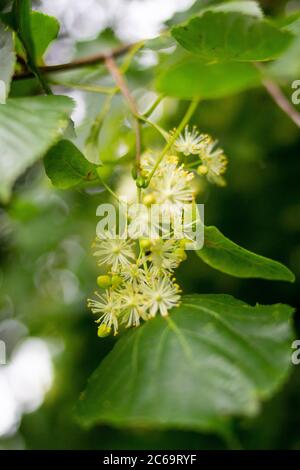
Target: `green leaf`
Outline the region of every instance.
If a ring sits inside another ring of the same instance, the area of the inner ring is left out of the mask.
[[[36,54],[34,42],[32,38],[31,27],[31,0],[14,0],[13,6],[13,10],[14,20],[16,31],[21,41],[28,56],[29,56],[33,63],[35,63]]]
[[[0,163],[0,200],[7,201],[10,195],[12,187],[15,181],[27,168],[44,155],[45,152],[57,141],[68,124],[68,119],[73,107],[73,102],[70,98],[61,96],[42,96],[38,97],[9,99],[5,105],[0,105],[0,140],[1,144]]]
[[[214,226],[205,227],[204,236],[204,245],[202,249],[197,252],[198,256],[207,264],[216,269],[230,275],[243,278],[261,278],[271,280],[277,280],[294,282],[295,278],[293,273],[285,266],[278,262],[244,249],[227,238]]]
[[[0,22],[0,65],[1,63],[0,72],[0,104],[5,103],[7,97],[10,89],[10,84],[14,71],[15,59],[13,38],[12,33],[4,24]]]
[[[168,318],[157,317],[135,330],[125,334],[117,343],[90,378],[86,390],[82,395],[76,411],[77,418],[82,425],[89,426],[99,423],[121,426],[161,427],[224,431],[228,423],[228,418],[234,416],[253,416],[259,411],[260,401],[270,396],[286,378],[290,364],[291,329],[288,321],[293,310],[288,306],[279,304],[269,306],[257,305],[253,307],[226,295],[193,295],[184,297],[182,305],[172,311]]]
[[[38,56],[38,52],[42,51],[48,40],[52,38],[53,30],[53,26],[50,20],[44,23],[44,28],[49,27],[51,31],[42,33],[44,36],[43,42],[41,40],[41,36],[38,36],[35,41],[33,37],[33,28],[32,30],[34,14],[32,16],[31,5],[31,0],[14,0],[13,7],[13,19],[14,27],[23,48],[26,54],[27,67],[33,72],[38,79],[41,86],[46,94],[52,95],[52,92],[47,82],[44,78],[38,67],[39,58]],[[36,26],[38,30],[41,28]],[[41,47],[39,44],[40,40],[41,42]],[[49,21],[52,26],[50,27]]]
[[[31,33],[34,45],[35,53],[37,62],[41,62],[41,59],[46,51],[49,45],[53,40],[57,38],[60,26],[58,21],[55,17],[49,16],[40,12],[32,11],[31,14]]]
[[[197,97],[204,99],[211,99],[220,98],[237,93],[260,84],[259,72],[250,64],[244,63],[233,62],[214,64],[210,65],[204,64],[198,59],[194,57],[190,57],[166,70],[158,77],[156,84],[158,91],[167,95],[183,99],[190,99]]]
[[[186,49],[196,54],[203,61],[207,63],[215,62],[238,61],[263,61],[273,59],[279,56],[288,46],[293,36],[289,31],[285,31],[275,27],[271,22],[238,12],[214,11],[206,11],[201,16],[195,17],[186,23],[172,28],[172,34],[177,41]]]
[[[268,68],[268,73],[272,76],[277,80],[282,80],[283,79],[292,81],[295,80],[295,77],[299,77],[300,73],[299,53],[300,47],[300,14],[299,12],[287,17],[277,21],[281,27],[293,33],[295,37],[288,49],[279,57],[276,61],[272,62]]]
[[[26,18],[26,22],[23,20],[20,24],[20,13],[18,16],[16,9],[14,14],[15,24],[15,29],[19,36],[20,40],[17,37],[16,46],[17,51],[25,60],[28,53],[35,63],[42,65],[43,63],[42,58],[50,43],[57,38],[60,27],[58,20],[54,17],[45,14],[38,11],[30,11],[28,2],[25,16]]]
[[[52,180],[53,185],[61,189],[66,189],[74,186],[80,183],[92,180],[97,177],[96,170],[96,166],[86,160],[84,156],[76,146],[71,142],[67,140],[62,140],[49,150],[44,160],[45,168],[48,177]]]
[[[258,2],[249,0],[250,1],[231,1],[217,5],[207,7],[201,11],[215,11],[215,12],[219,11],[228,12],[237,12],[242,13],[247,15],[251,15],[258,18],[262,18],[263,14],[262,10]]]

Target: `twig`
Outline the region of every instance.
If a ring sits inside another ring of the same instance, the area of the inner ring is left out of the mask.
[[[134,119],[135,132],[136,138],[136,163],[137,173],[140,174],[140,168],[141,146],[141,127],[140,122],[138,116],[138,111],[137,106],[133,97],[130,92],[126,82],[119,69],[112,55],[105,58],[105,64],[108,70],[115,81],[115,82],[127,103],[132,114]]]
[[[90,65],[94,65],[105,61],[107,57],[107,52],[98,54],[83,58],[67,63],[59,64],[55,65],[43,66],[38,67],[38,70],[44,73],[48,73],[61,71],[65,71],[74,69]],[[127,44],[118,47],[112,50],[109,54],[112,57],[117,57],[127,52],[134,45]],[[33,72],[29,71],[24,71],[14,75],[13,80],[19,80],[24,79],[33,78],[34,76]]]
[[[294,108],[290,102],[286,97],[279,86],[269,78],[265,77],[266,78],[262,78],[262,83],[267,91],[274,101],[283,112],[288,115],[289,118],[300,128],[300,113]],[[264,70],[262,66],[256,63],[255,62],[255,66],[260,72],[261,70],[264,74]]]

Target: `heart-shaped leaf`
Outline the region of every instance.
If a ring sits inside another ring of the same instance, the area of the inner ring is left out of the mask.
[[[86,391],[81,395],[76,414],[81,424],[88,426],[98,423],[104,423],[119,426],[166,427],[224,431],[229,417],[238,415],[253,416],[258,412],[261,400],[269,397],[286,378],[290,363],[291,330],[289,320],[292,309],[286,305],[256,306],[252,307],[228,295],[192,295],[184,298],[181,306],[173,310],[167,318],[156,317],[134,331],[130,331],[121,338],[90,378]]]
[[[184,24],[173,27],[172,32],[173,37],[186,49],[196,54],[205,63],[233,61],[264,61],[273,59],[279,56],[288,46],[294,36],[289,31],[280,29],[267,20],[258,18],[238,12],[218,11],[205,11],[201,16],[194,17]]]

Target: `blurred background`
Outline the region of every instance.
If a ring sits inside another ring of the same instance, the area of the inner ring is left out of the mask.
[[[98,339],[92,316],[86,307],[86,299],[96,288],[95,280],[98,272],[90,247],[95,235],[96,207],[108,197],[103,188],[85,188],[64,192],[53,189],[40,163],[29,169],[17,182],[11,202],[0,208],[0,339],[6,343],[6,365],[0,365],[0,449],[197,449],[224,448],[224,442],[216,436],[190,432],[171,431],[119,430],[100,426],[88,431],[82,430],[72,418],[73,407],[90,374],[113,345],[114,338]],[[299,129],[276,106],[261,87],[227,98],[201,103],[192,123],[218,139],[229,158],[226,189],[200,184],[198,201],[205,204],[205,223],[218,226],[224,234],[244,247],[287,264],[299,279],[300,273],[300,140]],[[47,52],[47,64],[64,62],[110,48],[118,44],[154,37],[168,25],[182,20],[205,5],[218,2],[187,0],[89,0],[83,2],[66,0],[44,0],[34,2],[35,7],[58,18],[61,24],[60,36]],[[279,448],[300,449],[300,366],[294,366],[289,381],[275,397],[263,406],[260,415],[252,420],[237,420],[235,424],[237,434],[244,448]],[[186,293],[228,293],[251,304],[285,302],[297,308],[300,303],[299,286],[277,282],[237,279],[212,270],[191,253],[178,271],[178,280]],[[96,156],[104,162],[103,175],[112,186],[126,188],[127,167],[116,163],[130,160],[134,143],[122,99],[117,96],[101,130]],[[128,71],[128,80],[142,111],[155,97],[152,84],[156,69],[163,65],[168,53],[153,52],[144,48],[137,54]],[[77,102],[73,118],[76,124],[77,142],[81,147],[97,114],[103,105],[103,96],[79,90],[71,90],[60,85],[55,88],[56,93],[70,94]],[[171,99],[165,99],[152,117],[163,127],[169,130],[177,125],[186,105]],[[283,84],[286,95],[290,97],[292,80],[300,79],[300,63],[294,57],[272,66]],[[292,12],[300,6],[298,1],[265,1],[259,2],[266,13],[274,16]],[[27,80],[13,84],[11,96],[21,96],[36,92],[35,80]],[[59,74],[59,80],[80,82],[82,70]],[[160,144],[152,130],[145,129],[145,143]],[[102,83],[107,79],[103,68],[97,72],[90,70],[90,76]],[[295,325],[300,338],[300,322],[296,315]]]

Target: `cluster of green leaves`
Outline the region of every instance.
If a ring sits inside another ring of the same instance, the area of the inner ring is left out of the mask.
[[[252,307],[229,296],[211,294],[184,297],[182,305],[171,313],[168,319],[157,318],[124,335],[93,374],[77,408],[78,419],[84,425],[89,426],[99,422],[121,426],[141,426],[212,430],[227,436],[230,429],[230,418],[238,415],[251,416],[258,412],[261,400],[268,398],[287,377],[290,361],[289,355],[292,333],[289,320],[293,309],[281,304]],[[0,196],[3,202],[8,201],[17,178],[34,163],[44,157],[45,169],[55,188],[66,189],[97,180],[97,167],[86,158],[83,145],[81,152],[68,135],[73,104],[71,99],[63,96],[33,96],[18,98],[9,96],[10,83],[20,64],[16,62],[16,54],[24,60],[43,90],[50,93],[49,85],[39,69],[48,46],[58,33],[58,25],[55,19],[31,10],[30,1],[15,0],[10,11],[1,12],[0,39],[4,46],[0,53],[1,67],[0,95],[5,104],[0,104],[0,136],[2,148],[0,159]],[[261,77],[254,62],[280,61],[293,49],[299,31],[292,26],[299,18],[280,23],[265,18],[257,3],[252,1],[234,1],[201,10],[198,15],[172,28],[170,43],[177,50],[169,57],[161,54],[153,87],[162,94],[180,99],[217,99],[260,85]],[[205,244],[198,254],[201,259],[213,268],[233,276],[293,282],[294,276],[288,268],[277,262],[243,249],[225,237],[214,227],[206,227],[205,232]],[[97,115],[92,132],[98,137],[104,116]],[[144,48],[164,50],[164,41],[160,47],[152,41],[147,41]]]

